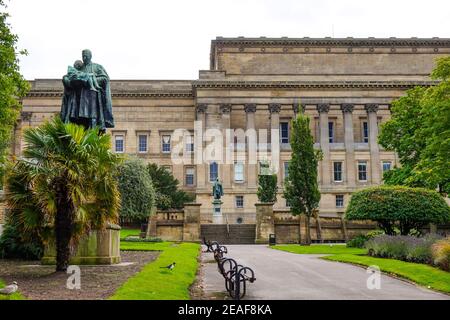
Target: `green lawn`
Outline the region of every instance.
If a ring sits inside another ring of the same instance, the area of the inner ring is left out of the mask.
[[[371,257],[366,255],[367,249],[352,248],[348,248],[344,245],[320,245],[302,246],[294,244],[295,245],[281,245],[271,246],[271,248],[299,254],[329,254],[329,256],[322,257],[322,259],[333,261],[349,263],[365,266],[377,265],[381,271],[403,278],[413,281],[418,284],[429,288],[447,293],[450,293],[450,273],[428,265],[408,262],[392,259]]]
[[[276,249],[293,253],[302,254],[366,254],[368,250],[357,248],[349,248],[344,245],[335,244],[333,245],[314,245],[306,246],[294,244],[290,245],[279,245],[271,246],[270,248]]]
[[[399,260],[383,258],[379,258],[362,255],[344,254],[338,254],[340,255],[335,255],[323,257],[323,259],[356,264],[366,266],[375,265],[379,267],[381,271],[393,274],[403,278],[411,280],[421,285],[437,290],[448,293],[450,293],[450,273],[428,265],[401,261]]]
[[[129,236],[139,236],[140,232],[140,229],[127,229],[125,228],[120,230],[120,239],[124,239]]]
[[[157,260],[146,265],[141,271],[132,277],[120,287],[110,299],[117,300],[186,300],[190,298],[189,292],[189,288],[195,280],[198,266],[198,256],[200,252],[200,245],[195,243],[181,243],[159,242],[155,243],[135,242],[125,242],[121,241],[121,250],[155,251],[162,251]],[[176,262],[176,267],[171,271],[160,267],[167,266],[173,262]]]
[[[13,294],[8,296],[6,295],[0,295],[0,300],[22,300],[26,299],[19,293],[21,292],[17,292]],[[3,288],[5,286],[4,281],[3,283],[0,279],[0,288]]]

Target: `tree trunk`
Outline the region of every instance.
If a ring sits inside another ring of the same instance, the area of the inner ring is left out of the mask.
[[[70,243],[73,231],[74,215],[74,208],[69,196],[67,188],[64,183],[59,183],[56,187],[57,193],[56,197],[57,205],[57,211],[55,219],[56,264],[56,271],[66,271],[69,264],[70,254]]]
[[[311,244],[311,239],[310,222],[310,216],[308,215],[306,215],[306,237],[305,241],[306,239],[306,244],[309,245]]]

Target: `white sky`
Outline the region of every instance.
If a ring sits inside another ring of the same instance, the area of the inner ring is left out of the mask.
[[[88,47],[93,53],[93,61],[103,65],[112,79],[198,79],[198,70],[209,69],[210,41],[217,36],[232,37],[242,36],[251,37],[265,36],[270,37],[323,37],[327,36],[342,37],[391,37],[450,37],[450,0],[375,0],[371,1],[353,0],[149,0],[6,0],[12,29],[19,37],[19,48],[29,50],[29,56],[21,58],[21,71],[27,79],[44,78],[61,78],[66,71],[68,65],[81,58],[81,50]]]

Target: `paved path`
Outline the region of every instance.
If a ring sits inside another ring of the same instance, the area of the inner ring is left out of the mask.
[[[249,284],[246,299],[374,299],[450,299],[450,296],[432,291],[401,280],[384,275],[381,276],[381,289],[368,290],[366,282],[369,276],[365,269],[348,264],[322,260],[318,258],[320,255],[295,254],[277,250],[271,249],[263,245],[227,245],[228,251],[227,256],[232,258],[242,265],[251,267],[255,272],[256,282]],[[224,280],[217,270],[217,265],[213,259],[212,253],[202,253],[203,269],[202,268],[203,285],[206,295],[211,296],[215,293],[224,291]]]

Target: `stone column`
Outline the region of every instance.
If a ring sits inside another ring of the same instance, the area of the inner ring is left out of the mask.
[[[206,187],[206,183],[207,179],[206,174],[206,165],[203,158],[203,150],[204,146],[203,139],[204,131],[206,128],[206,118],[207,104],[199,104],[196,109],[196,126],[194,129],[194,145],[195,151],[194,158],[194,162],[196,166],[196,180],[197,188],[201,189]]]
[[[231,171],[233,166],[227,160],[227,150],[231,147],[227,142],[228,138],[227,140],[227,134],[229,133],[229,129],[231,125],[230,119],[230,115],[232,108],[231,104],[221,104],[219,107],[219,111],[221,115],[222,119],[222,124],[223,146],[223,151],[222,160],[223,158],[222,170],[219,169],[221,176],[222,183],[224,188],[230,188],[231,186],[233,176]]]
[[[371,180],[372,184],[380,184],[381,180],[380,173],[381,175],[379,147],[377,140],[378,134],[377,114],[378,106],[377,104],[366,104],[365,108],[368,114],[369,135],[369,139],[370,157],[371,161],[370,165],[371,169]]]
[[[303,113],[304,114],[306,109],[306,105],[304,104],[293,103],[292,107],[294,112],[294,117],[296,117],[299,112]]]
[[[280,119],[279,114],[281,109],[281,105],[277,103],[271,103],[268,107],[270,112],[271,146],[271,160],[272,158],[271,166],[273,170],[277,173],[277,183],[279,187],[282,187],[282,174],[280,166]]]
[[[256,188],[257,184],[257,167],[256,163],[250,163],[250,159],[249,154],[251,152],[256,152],[257,146],[249,143],[250,138],[246,138],[247,164],[247,188]],[[255,120],[256,104],[244,104],[244,110],[246,114],[246,130],[248,134],[253,130],[255,130]],[[256,153],[252,156],[254,156],[256,160]],[[254,131],[255,136],[257,131]],[[257,135],[256,138],[257,140]]]
[[[354,104],[342,104],[341,109],[343,113],[344,123],[344,141],[346,152],[346,157],[345,161],[346,163],[345,168],[346,180],[348,187],[353,188],[355,187],[355,166],[354,145],[354,141],[353,122],[352,113],[354,108]]]
[[[183,241],[191,241],[196,242],[200,241],[200,209],[201,203],[186,203],[184,206],[184,211],[183,234]]]
[[[328,123],[328,113],[330,108],[328,104],[318,104],[317,109],[319,113],[320,133],[320,145],[323,155],[321,166],[322,170],[321,177],[321,184],[324,186],[330,186],[330,155],[329,146]]]
[[[275,233],[274,220],[273,203],[256,203],[256,235],[255,244],[265,244],[269,243],[269,235]]]

